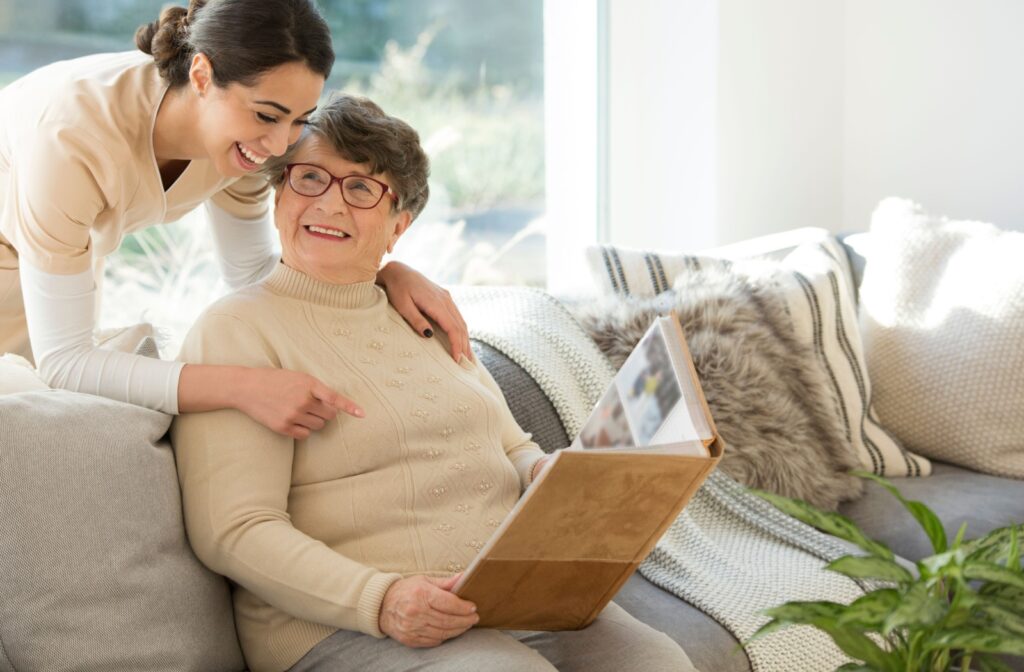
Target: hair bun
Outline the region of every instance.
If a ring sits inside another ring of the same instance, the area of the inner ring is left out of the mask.
[[[145,53],[152,55],[160,74],[170,81],[169,75],[175,72],[180,61],[188,58],[188,17],[192,10],[177,6],[168,6],[162,10],[157,20],[139,27],[135,35],[136,46]]]

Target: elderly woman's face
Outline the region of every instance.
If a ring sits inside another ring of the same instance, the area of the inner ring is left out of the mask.
[[[297,193],[286,180],[276,191],[275,223],[280,235],[284,263],[319,280],[340,284],[374,281],[384,253],[392,250],[395,242],[411,223],[409,211],[393,212],[392,200],[387,193],[373,208],[362,209],[351,206],[343,199],[340,182],[334,181],[322,195],[311,197]],[[337,177],[363,175],[389,185],[388,175],[371,175],[366,165],[353,163],[340,156],[327,141],[314,133],[304,141],[292,160],[293,164],[312,164]]]

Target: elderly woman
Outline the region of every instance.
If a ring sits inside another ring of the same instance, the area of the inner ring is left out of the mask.
[[[200,560],[233,581],[237,627],[245,657],[253,671],[370,669],[545,670],[691,670],[687,656],[670,638],[644,625],[612,603],[585,631],[552,633],[471,629],[478,619],[474,605],[450,593],[455,581],[529,484],[545,456],[515,422],[495,381],[478,362],[447,357],[442,335],[424,340],[400,316],[374,281],[384,253],[391,250],[427,202],[428,162],[415,131],[365,99],[342,95],[314,114],[311,126],[277,171],[275,219],[284,255],[267,279],[220,300],[205,312],[187,337],[181,356],[187,362],[285,368],[308,373],[333,386],[364,409],[364,416],[340,415],[299,441],[277,434],[233,409],[178,417],[173,432],[189,539]]]

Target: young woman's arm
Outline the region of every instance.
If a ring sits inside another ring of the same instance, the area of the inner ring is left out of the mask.
[[[20,269],[28,328],[40,374],[51,387],[93,394],[173,414],[235,408],[276,432],[296,438],[305,438],[342,410],[357,416],[362,412],[356,404],[336,393],[312,376],[280,369],[225,366],[188,365],[94,347],[92,335],[95,324],[94,309],[97,289],[91,271],[72,275],[57,275],[43,272],[23,262]]]
[[[212,200],[207,200],[206,211],[210,224],[219,266],[225,282],[231,289],[236,290],[259,281],[271,272],[280,257],[277,236],[269,212],[254,218],[245,218],[237,216]]]
[[[19,270],[30,339],[40,375],[52,387],[93,394],[173,414],[178,412],[178,381],[183,364],[97,348],[93,345],[93,330],[95,326],[96,287],[92,271],[68,275],[58,275],[41,271],[22,258]]]

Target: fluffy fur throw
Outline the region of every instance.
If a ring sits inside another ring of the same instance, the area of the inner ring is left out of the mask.
[[[736,273],[725,263],[679,276],[673,291],[648,299],[609,298],[574,310],[576,317],[616,368],[620,367],[656,316],[673,309],[678,313],[708,404],[727,449],[719,468],[743,484],[802,499],[824,509],[835,510],[839,502],[857,497],[863,491],[862,481],[846,472],[861,466],[846,436],[825,376],[811,350],[794,339],[786,308],[768,279]]]

